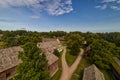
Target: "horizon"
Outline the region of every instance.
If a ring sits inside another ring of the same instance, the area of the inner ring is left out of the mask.
[[[7,1],[0,0],[0,29],[3,30],[19,30],[24,29],[30,31],[44,32],[55,31],[60,31],[71,32],[75,31],[86,32],[120,32],[120,0],[79,0],[50,0],[52,1],[46,0],[16,0],[16,2],[13,2],[13,0],[5,0]]]
[[[32,30],[27,30],[23,29],[25,30],[21,29],[11,30],[4,30],[0,29],[2,31],[23,31],[21,30],[29,32],[30,31],[30,32],[34,32],[43,33],[41,32],[45,33],[44,32],[50,33],[48,32],[53,32],[62,31],[67,33],[74,32],[89,33],[120,33],[119,31],[113,31],[109,32],[111,31],[107,32],[98,32],[86,31],[85,32],[81,31],[67,31],[59,30],[47,31],[39,31],[33,30],[35,31]]]

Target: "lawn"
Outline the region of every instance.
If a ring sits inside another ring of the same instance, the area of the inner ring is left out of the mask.
[[[120,76],[120,68],[118,64],[116,63],[114,59],[113,59],[112,63],[111,61],[113,68],[114,66],[114,68],[118,73]]]
[[[70,51],[71,50],[67,49],[66,54],[66,61],[69,67],[70,66],[74,63],[75,59],[76,61],[77,56],[72,55],[69,53]]]
[[[91,64],[87,58],[86,60],[86,56],[85,58],[84,54],[79,65],[78,66],[78,67],[74,73],[71,79],[72,80],[82,80],[83,72],[84,72],[84,68],[85,68],[91,65]]]
[[[110,71],[105,70],[101,70],[102,73],[104,74],[105,80],[114,80]]]
[[[0,48],[5,48],[6,47],[6,43],[4,42],[0,42]]]
[[[64,46],[66,46],[67,45],[65,41],[60,41],[60,43]]]
[[[87,57],[83,56],[80,63],[78,67],[74,73],[71,79],[72,80],[82,80],[83,75],[84,71],[84,67],[85,68],[91,65],[93,63],[89,63],[91,62],[87,59],[85,58]],[[100,71],[104,74],[105,80],[114,80],[111,73],[109,72],[111,71],[105,70],[101,70],[100,68]],[[79,76],[79,77],[78,78],[78,76]]]
[[[56,73],[50,80],[59,80],[60,76],[61,76],[62,70],[60,68]]]

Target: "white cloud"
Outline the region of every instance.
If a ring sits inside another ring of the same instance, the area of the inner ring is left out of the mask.
[[[120,0],[102,0],[102,3],[109,3],[113,2],[116,3],[120,3]]]
[[[47,12],[51,15],[60,15],[71,12],[73,10],[72,5],[72,0],[0,0],[0,8],[7,8],[20,7],[24,7],[31,8],[33,11],[41,13],[42,11],[46,11]]]
[[[51,1],[47,1],[49,2],[45,4],[45,8],[46,6],[45,10],[51,15],[61,15],[62,14],[71,12],[73,9],[71,5],[72,5],[72,4],[71,0],[63,0],[65,1],[61,0],[53,0]]]
[[[98,8],[104,10],[108,7],[107,6],[105,3],[104,5],[100,6],[102,5],[95,6],[95,8]]]
[[[118,0],[102,0],[102,3],[114,2]]]
[[[120,10],[120,8],[116,6],[111,6],[111,9],[116,10]]]
[[[94,7],[97,8],[104,10],[104,9],[108,8],[108,9],[112,9],[112,10],[120,10],[120,5],[119,5],[120,4],[120,0],[102,0],[100,3],[101,5],[98,5]],[[102,6],[101,6],[102,5]]]

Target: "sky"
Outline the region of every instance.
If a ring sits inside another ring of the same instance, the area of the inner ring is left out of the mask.
[[[120,30],[120,0],[0,0],[0,29],[3,30],[18,30],[25,29],[23,30],[42,31],[65,31],[75,31],[88,32],[86,31],[95,32],[119,32]]]

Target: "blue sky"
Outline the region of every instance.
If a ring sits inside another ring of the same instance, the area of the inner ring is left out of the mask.
[[[54,31],[58,30],[69,31],[80,31],[84,32],[88,31],[95,32],[115,32],[115,31],[119,32],[120,30],[120,0],[0,0],[0,29],[5,30],[13,30],[22,29],[40,31]]]

